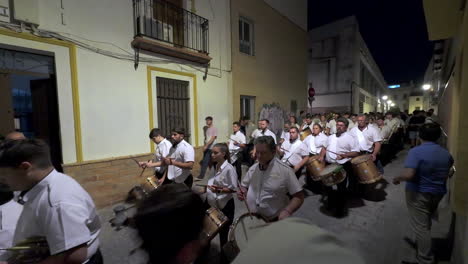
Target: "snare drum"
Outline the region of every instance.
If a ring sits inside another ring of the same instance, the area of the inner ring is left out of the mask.
[[[310,157],[308,162],[306,166],[307,175],[311,177],[313,181],[319,181],[321,180],[321,176],[320,174],[323,170],[325,167],[325,163],[319,161],[319,155],[315,155]]]
[[[230,227],[228,237],[228,241],[223,248],[225,254],[229,261],[232,261],[238,254],[241,250],[245,249],[249,241],[261,230],[268,225],[267,221],[264,217],[259,214],[255,213],[250,214],[246,213],[236,219]]]
[[[359,178],[359,182],[363,184],[371,184],[376,182],[382,178],[382,176],[378,170],[373,160],[371,155],[367,154],[353,158],[351,161],[352,166],[355,173],[358,177]]]
[[[202,235],[201,239],[205,240],[210,241],[217,235],[222,227],[228,222],[228,218],[218,209],[213,207],[210,208],[206,210],[206,215],[204,219],[203,226]]]
[[[157,182],[157,178],[154,176],[149,176],[151,177],[147,177],[145,182],[138,186],[134,186],[128,193],[126,200],[126,202],[133,203],[133,202],[137,202],[142,200],[147,196],[154,190],[158,188],[159,186]]]
[[[330,164],[324,168],[320,174],[321,179],[324,185],[328,186],[332,186],[341,183],[346,177],[346,172],[343,167],[343,166],[336,164]]]

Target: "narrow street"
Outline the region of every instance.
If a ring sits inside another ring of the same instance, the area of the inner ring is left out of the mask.
[[[322,209],[321,195],[317,195],[306,189],[306,199],[301,208],[296,212],[295,216],[308,219],[322,228],[335,234],[346,243],[348,247],[363,257],[368,264],[377,263],[388,264],[399,263],[409,251],[403,239],[410,231],[407,211],[404,198],[404,184],[396,185],[391,184],[391,180],[401,171],[408,150],[404,150],[398,154],[396,159],[385,167],[385,179],[374,186],[379,189],[373,196],[365,199],[359,199],[355,198],[348,201],[349,211],[347,217],[337,218],[327,215]],[[138,240],[135,231],[128,228],[117,231],[113,230],[108,222],[112,215],[112,209],[115,205],[104,208],[99,211],[104,226],[102,230],[101,239],[104,260],[108,263],[141,263],[142,256],[137,253],[129,257],[129,252],[138,247]],[[441,204],[442,209],[439,216],[439,221],[434,221],[433,232],[433,239],[440,240],[447,236],[450,220],[450,213],[447,207],[442,208],[445,200]],[[246,212],[245,206],[236,199],[236,217]],[[215,238],[212,242],[211,254],[215,256],[219,250],[219,239]],[[214,256],[211,263],[218,263]]]

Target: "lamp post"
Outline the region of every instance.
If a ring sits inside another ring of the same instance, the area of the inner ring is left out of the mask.
[[[426,91],[430,89],[431,89],[431,85],[429,84],[424,84],[422,87],[423,90]]]

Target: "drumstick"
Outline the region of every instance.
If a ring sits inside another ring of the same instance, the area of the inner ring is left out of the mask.
[[[241,188],[241,184],[238,178],[237,181],[239,190],[243,196],[243,199],[249,214],[251,220],[253,220],[252,214],[249,207],[246,199],[246,196],[243,192]]]
[[[146,165],[142,170],[139,176],[140,178],[142,176],[147,167]],[[152,160],[148,160],[148,164],[150,161]]]

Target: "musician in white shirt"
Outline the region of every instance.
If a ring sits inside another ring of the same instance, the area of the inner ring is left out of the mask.
[[[326,157],[326,162],[342,165],[344,170],[346,171],[346,179],[337,185],[337,192],[329,190],[329,207],[337,211],[336,213],[339,217],[346,213],[345,202],[346,189],[353,191],[357,189],[357,180],[354,175],[350,160],[359,155],[359,145],[356,139],[347,132],[348,126],[348,120],[345,118],[338,118],[336,121],[337,133],[328,137],[327,147],[321,149],[321,158]]]
[[[231,136],[230,134],[229,143],[230,161],[232,165],[236,168],[236,172],[239,179],[240,180],[242,176],[242,152],[243,150],[246,146],[246,138],[244,134],[240,131],[240,123],[238,122],[234,122],[233,125],[233,133]]]
[[[297,177],[299,177],[301,173],[302,168],[307,162],[309,154],[308,149],[304,148],[302,142],[299,138],[299,130],[295,127],[291,127],[289,131],[290,136],[289,140],[285,141],[279,148],[278,146],[277,152],[283,162],[292,168],[296,174]]]
[[[308,112],[305,116],[305,118],[302,125],[300,129],[300,132],[302,132],[307,129],[311,129],[313,123],[312,120],[312,115],[309,113]]]
[[[292,215],[302,204],[304,200],[304,194],[301,186],[292,169],[275,157],[276,153],[276,143],[269,137],[264,136],[257,139],[255,144],[258,152],[258,162],[253,165],[243,179],[241,185],[241,189],[238,193],[238,198],[242,200],[246,199],[251,212],[258,212],[266,218],[272,221],[277,219],[280,220]]]
[[[357,121],[358,125],[351,130],[350,133],[352,135],[357,139],[361,153],[362,154],[371,154],[372,158],[375,163],[381,174],[383,174],[383,167],[380,161],[377,156],[380,152],[381,148],[381,144],[382,138],[379,130],[374,127],[369,125],[368,121],[366,116],[361,114],[357,117]]]
[[[272,131],[268,129],[269,124],[269,120],[265,119],[261,119],[258,123],[258,130],[254,131],[253,135],[251,136],[255,139],[262,136],[269,136],[273,138],[275,144],[277,144],[276,137],[276,136]],[[255,142],[254,145],[251,155],[251,156],[254,160],[256,156],[256,153]]]
[[[221,248],[227,243],[229,228],[233,222],[235,210],[235,205],[233,197],[233,192],[236,192],[238,188],[238,177],[233,166],[229,162],[229,150],[227,145],[223,143],[219,143],[214,145],[212,149],[211,160],[214,165],[214,169],[213,176],[208,180],[207,195],[207,201],[210,206],[217,208],[223,212],[228,219],[228,223],[220,230],[220,244]]]
[[[173,144],[169,152],[168,157],[163,158],[163,164],[168,166],[167,181],[164,181],[164,183],[170,183],[174,182],[179,183],[184,183],[190,188],[193,182],[193,178],[191,172],[194,162],[194,149],[189,143],[184,140],[186,132],[184,128],[178,128],[173,130],[171,136]]]
[[[172,146],[171,142],[164,137],[161,130],[157,128],[155,128],[150,131],[149,137],[156,145],[154,160],[147,162],[139,162],[140,167],[144,168],[147,167],[154,168],[156,177],[158,178],[158,184],[161,184],[163,180],[163,175],[165,171],[166,167],[163,163],[162,158],[167,157]]]
[[[322,148],[326,148],[328,143],[328,138],[323,132],[323,127],[319,124],[313,124],[312,134],[308,136],[304,139],[303,143],[310,154],[315,155],[319,155],[321,152]],[[323,158],[319,158],[320,161],[323,161]]]

